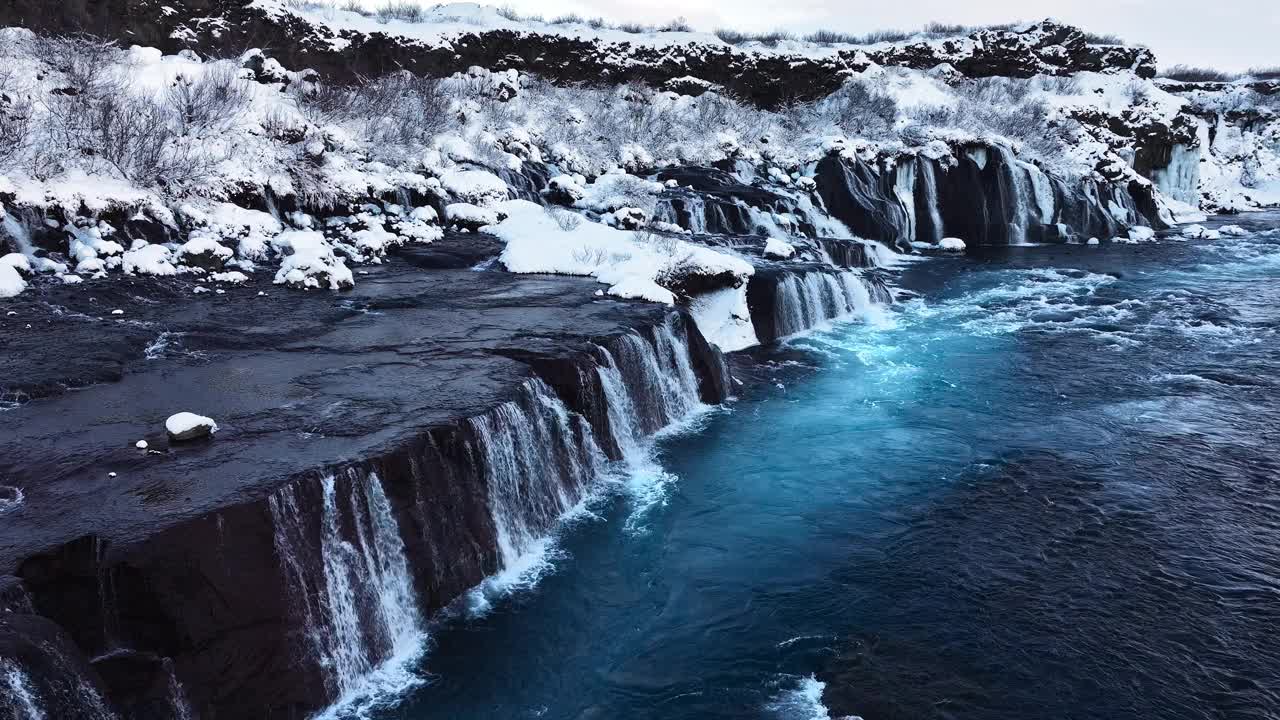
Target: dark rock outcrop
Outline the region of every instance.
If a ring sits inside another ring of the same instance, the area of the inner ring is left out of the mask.
[[[731,93],[768,107],[825,96],[838,87],[847,71],[864,69],[870,63],[926,68],[949,64],[970,77],[1003,76],[1022,77],[1090,71],[1134,70],[1143,77],[1155,76],[1155,57],[1145,48],[1089,45],[1081,30],[1047,21],[1020,30],[980,30],[967,37],[870,49],[843,49],[824,57],[744,50],[720,42],[692,42],[664,47],[638,42],[609,42],[541,32],[502,29],[469,31],[436,45],[379,32],[340,31],[287,12],[276,12],[245,0],[70,0],[51,6],[42,0],[13,0],[0,9],[0,25],[18,25],[47,33],[89,32],[130,44],[152,45],[170,53],[189,48],[202,55],[233,56],[254,48],[268,48],[275,59],[292,69],[313,68],[329,79],[346,80],[407,69],[421,75],[443,76],[475,66],[532,73],[557,83],[642,82],[659,88],[676,81],[681,88],[704,83],[722,86]]]
[[[1151,185],[1111,183],[1090,179],[1069,182],[1013,157],[1010,152],[997,146],[975,146],[957,153],[957,162],[949,164],[923,157],[899,160],[891,168],[880,168],[857,158],[830,155],[817,164],[818,191],[829,213],[846,224],[856,235],[902,247],[911,242],[936,242],[944,237],[957,237],[972,245],[1008,245],[1115,237],[1131,226],[1148,225],[1161,227]]]
[[[318,617],[335,611],[322,599],[333,570],[324,549],[340,541],[363,553],[381,552],[392,537],[413,595],[406,612],[425,614],[443,606],[500,568],[505,548],[495,518],[504,517],[529,533],[547,533],[558,517],[558,503],[587,492],[595,450],[620,459],[622,428],[612,426],[601,368],[620,373],[634,391],[635,423],[649,432],[675,419],[680,402],[722,402],[729,383],[724,361],[685,313],[653,305],[596,299],[591,280],[443,270],[428,273],[395,261],[372,269],[355,290],[334,303],[271,286],[232,288],[212,312],[212,298],[187,295],[183,303],[150,302],[187,287],[179,280],[127,287],[105,282],[91,294],[44,285],[10,306],[25,317],[56,304],[76,321],[5,326],[6,336],[31,336],[64,351],[140,327],[169,344],[148,354],[132,340],[115,345],[121,374],[106,384],[85,365],[27,371],[26,388],[46,387],[71,374],[82,392],[50,397],[0,417],[0,475],[26,492],[23,504],[6,512],[0,539],[0,572],[17,575],[4,583],[5,611],[0,613],[0,655],[20,660],[38,690],[58,676],[92,689],[125,718],[166,717],[175,691],[202,717],[303,718],[345,690],[340,659],[352,656],[371,667],[391,656],[387,624],[376,616],[378,586],[363,573],[350,576],[358,597],[354,654],[313,645]],[[216,415],[222,428],[215,443],[170,445],[150,432],[179,403]],[[509,441],[517,453],[537,453],[537,476],[520,489],[520,507],[500,507],[502,473],[533,471],[495,466],[494,444]],[[677,403],[647,371],[654,364],[689,368],[687,396]],[[115,322],[83,311],[131,298],[131,322]],[[59,674],[32,649],[57,635]],[[217,390],[229,375],[236,377],[236,394]],[[145,436],[149,452],[132,446]],[[71,710],[49,716],[78,718]]]

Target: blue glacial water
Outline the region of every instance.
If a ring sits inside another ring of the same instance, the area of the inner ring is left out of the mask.
[[[882,323],[844,325],[738,361],[748,380],[735,403],[658,442],[657,459],[664,470],[634,477],[562,532],[538,581],[461,608],[437,625],[418,671],[426,680],[393,708],[374,713],[381,720],[587,719],[900,718],[1280,718],[1280,232],[1276,215],[1237,219],[1258,232],[1246,238],[1107,247],[1026,248],[915,263],[898,280],[922,298],[902,303]]]

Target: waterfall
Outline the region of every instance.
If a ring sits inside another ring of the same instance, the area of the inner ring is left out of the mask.
[[[7,703],[0,704],[0,709],[6,706],[15,720],[46,720],[46,714],[42,711],[40,700],[28,676],[18,664],[0,657],[0,686],[6,689],[5,697],[9,699]]]
[[[928,224],[928,235],[923,237],[924,229],[917,222],[917,235],[916,240],[937,244],[944,236],[945,231],[940,211],[940,202],[938,193],[936,171],[933,161],[921,158],[918,162],[918,173],[922,192],[922,196],[918,198],[917,208],[924,211],[927,216]]]
[[[602,465],[603,456],[585,419],[569,411],[546,383],[536,379],[526,382],[516,399],[502,404],[489,413],[469,420],[484,467],[490,512],[495,527],[502,569],[520,568],[526,555],[536,550],[561,517],[579,503]]]
[[[628,448],[637,448],[641,440],[670,424],[685,418],[702,405],[698,379],[690,361],[688,345],[682,330],[675,328],[671,320],[654,328],[654,338],[651,343],[635,331],[620,336],[611,349],[598,348],[600,360],[598,370],[605,392],[614,439],[625,454]]]
[[[776,334],[779,338],[797,334],[829,322],[858,313],[867,314],[877,306],[893,302],[883,285],[857,272],[829,273],[809,272],[804,274],[788,274],[778,281],[775,299],[773,320]]]
[[[18,252],[29,257],[34,257],[34,249],[30,239],[30,235],[26,227],[13,216],[0,209],[0,226],[10,238],[12,238],[17,247]]]
[[[610,425],[614,439],[626,460],[633,461],[642,456],[641,443],[645,438],[663,428],[688,416],[702,405],[697,377],[690,362],[687,342],[670,321],[655,328],[655,338],[652,344],[635,332],[620,336],[615,347],[616,355],[605,348],[598,348],[599,363],[597,369],[604,390]]]
[[[908,159],[903,161],[898,165],[894,174],[894,180],[893,191],[903,211],[904,222],[899,235],[909,241],[917,240],[916,207],[915,191],[917,167],[922,163],[916,159]]]
[[[406,561],[399,530],[378,474],[351,468],[339,475],[325,475],[321,480],[318,516],[318,544],[307,522],[305,488],[295,482],[268,498],[275,527],[275,547],[312,650],[326,673],[326,681],[333,696],[342,697],[359,690],[370,673],[381,663],[398,658],[418,647],[423,635],[418,603]]]
[[[1168,164],[1162,168],[1153,168],[1150,173],[1151,179],[1160,191],[1170,198],[1194,206],[1199,205],[1200,148],[1175,143],[1170,149]]]
[[[171,659],[166,658],[164,664],[168,677],[168,690],[175,720],[194,720],[195,714],[191,707],[184,688],[178,679]]]
[[[642,455],[640,443],[643,435],[639,427],[636,406],[622,373],[611,353],[607,349],[599,348],[602,362],[597,368],[605,396],[611,432],[614,440],[625,461],[632,462]]]

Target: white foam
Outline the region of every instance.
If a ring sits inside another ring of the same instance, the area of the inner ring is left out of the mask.
[[[771,716],[780,720],[833,720],[829,710],[822,702],[822,695],[826,685],[812,676],[799,678],[796,683],[764,708]],[[841,720],[862,720],[852,715]]]

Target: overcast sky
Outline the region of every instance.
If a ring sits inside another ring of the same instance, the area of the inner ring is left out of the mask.
[[[779,28],[803,33],[821,28],[854,33],[887,28],[912,29],[931,21],[972,24],[1053,18],[1098,32],[1119,34],[1128,41],[1152,47],[1163,66],[1179,63],[1208,65],[1227,70],[1280,65],[1280,0],[974,0],[966,3],[953,0],[719,0],[500,0],[483,4],[507,5],[523,13],[537,13],[550,17],[572,12],[619,21],[660,23],[682,15],[699,31],[725,27],[754,31]],[[363,0],[374,7],[383,0]]]

